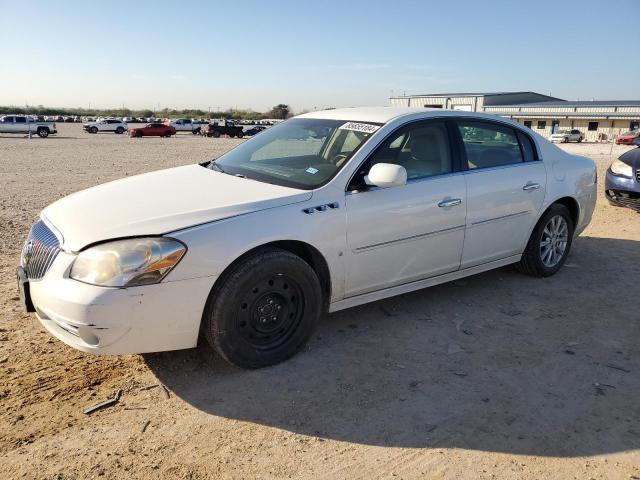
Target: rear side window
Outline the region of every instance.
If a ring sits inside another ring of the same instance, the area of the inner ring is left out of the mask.
[[[504,126],[486,122],[459,122],[458,126],[464,146],[469,170],[495,167],[523,163],[523,154],[515,131],[510,128]]]
[[[521,146],[524,159],[525,162],[535,161],[538,159],[535,147],[532,140],[526,135],[518,131],[517,136]]]

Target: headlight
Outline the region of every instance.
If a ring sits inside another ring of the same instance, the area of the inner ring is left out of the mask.
[[[633,174],[632,167],[629,165],[617,159],[611,164],[611,170],[614,174],[630,178],[632,178]]]
[[[99,286],[122,287],[145,285],[159,283],[180,260],[186,251],[186,247],[181,243],[173,239],[162,237],[150,237],[120,240],[109,242],[95,246],[81,252],[72,265],[70,277],[76,280]]]

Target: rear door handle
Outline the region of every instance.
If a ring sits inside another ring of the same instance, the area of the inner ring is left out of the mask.
[[[442,201],[438,203],[438,207],[444,208],[446,207],[450,207],[459,205],[463,202],[462,201],[461,199],[448,199]]]
[[[522,188],[525,192],[526,191],[536,190],[540,188],[540,184],[538,183],[529,182],[523,186]]]

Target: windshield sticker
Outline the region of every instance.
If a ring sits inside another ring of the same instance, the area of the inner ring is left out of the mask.
[[[318,173],[319,170],[313,167],[310,167],[305,170],[307,173],[314,174]]]
[[[352,122],[348,122],[339,127],[339,129],[344,130],[349,130],[362,132],[371,134],[378,130],[380,126],[371,124]]]

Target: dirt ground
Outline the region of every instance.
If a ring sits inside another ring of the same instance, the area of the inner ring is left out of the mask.
[[[22,242],[41,209],[64,194],[124,176],[214,158],[239,140],[209,139],[183,134],[171,139],[131,139],[111,134],[87,135],[76,125],[62,124],[59,135],[45,140],[0,136],[0,479],[178,478],[375,478],[640,479],[640,315],[637,304],[640,273],[640,214],[609,206],[600,193],[592,224],[575,243],[568,262],[558,275],[544,280],[527,277],[506,268],[326,316],[306,350],[284,364],[257,371],[240,371],[207,354],[205,349],[140,356],[96,357],[74,351],[46,333],[33,315],[24,314],[19,307],[14,275]],[[562,147],[593,158],[598,162],[600,183],[612,158],[628,148],[595,143]],[[90,415],[83,414],[84,409],[123,390],[119,404]],[[161,388],[140,389],[161,382],[169,393]]]

